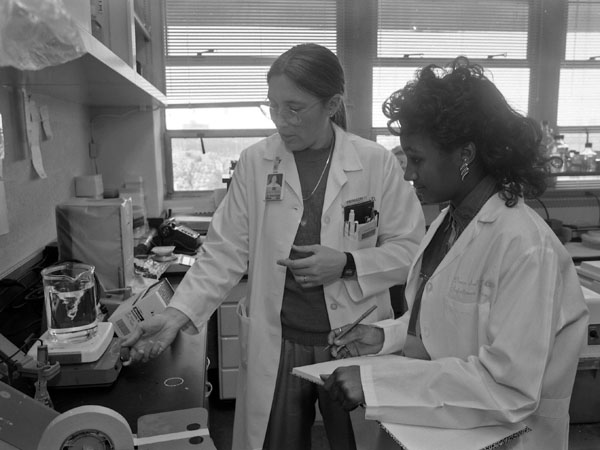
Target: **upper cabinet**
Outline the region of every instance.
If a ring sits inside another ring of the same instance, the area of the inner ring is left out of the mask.
[[[92,106],[127,106],[154,107],[166,105],[166,98],[159,88],[165,85],[162,73],[162,17],[161,2],[146,0],[63,0],[65,13],[72,19],[76,32],[73,44],[82,55],[69,61],[49,66],[39,70],[23,70],[15,68],[0,67],[0,82],[14,86],[24,86],[29,92],[49,95]]]

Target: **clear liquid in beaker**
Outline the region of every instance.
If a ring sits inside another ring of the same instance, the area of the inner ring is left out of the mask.
[[[93,266],[78,265],[77,267],[71,266],[60,267],[44,274],[44,285],[46,316],[50,337],[57,340],[79,341],[89,339],[95,335],[97,328],[97,303],[93,273]]]

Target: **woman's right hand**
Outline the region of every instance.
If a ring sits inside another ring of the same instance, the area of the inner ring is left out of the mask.
[[[139,324],[121,343],[122,353],[130,353],[124,362],[124,366],[140,361],[145,362],[160,355],[164,349],[172,343],[177,335],[180,329],[189,322],[188,317],[177,309],[167,307],[164,311]]]
[[[369,354],[375,354],[379,352],[383,346],[384,338],[384,330],[376,326],[359,324],[347,334],[341,338],[337,338],[349,325],[334,329],[328,334],[328,343],[331,347],[331,355],[337,359],[345,358],[351,356],[357,356]]]

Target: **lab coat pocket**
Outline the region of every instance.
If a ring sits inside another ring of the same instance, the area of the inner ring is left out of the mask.
[[[455,291],[451,290],[444,299],[444,317],[445,329],[450,330],[459,330],[461,331],[453,334],[453,344],[457,357],[466,357],[471,354],[476,354],[478,345],[479,329],[478,325],[479,319],[479,307],[476,297],[465,292],[459,293]]]
[[[239,320],[239,335],[238,335],[240,350],[240,364],[243,368],[247,369],[247,344],[248,340],[249,328],[250,319],[247,314],[246,303],[246,297],[243,297],[238,303],[236,312]]]
[[[378,232],[378,227],[376,219],[372,221],[354,225],[348,224],[351,228],[345,230],[344,237],[345,237],[344,242],[345,249],[349,251],[375,247],[377,242]]]

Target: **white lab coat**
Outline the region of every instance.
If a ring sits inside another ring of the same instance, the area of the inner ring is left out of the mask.
[[[451,428],[465,428],[523,421],[532,429],[509,447],[534,450],[567,449],[569,424],[568,408],[580,351],[586,335],[588,313],[576,272],[569,254],[540,216],[521,201],[513,208],[505,207],[503,200],[494,194],[465,229],[428,281],[423,292],[420,320],[423,343],[433,361],[414,360],[387,367],[385,373],[363,367],[361,374],[366,401],[366,418],[383,421]],[[401,350],[405,340],[410,311],[395,321],[383,321],[385,342],[381,354]],[[407,283],[406,294],[410,309],[414,300],[423,252],[446,214],[446,209],[432,224],[421,246]]]
[[[293,154],[286,150],[277,133],[242,152],[228,192],[214,215],[203,247],[204,251],[179,285],[170,305],[182,311],[199,327],[206,322],[231,289],[247,271],[249,295],[239,303],[241,360],[239,371],[233,442],[233,450],[262,449],[272,401],[280,354],[281,330],[280,316],[286,271],[285,267],[277,265],[275,261],[288,257],[303,213],[301,188]],[[320,244],[341,250],[353,250],[358,276],[357,280],[338,280],[324,287],[331,328],[339,327],[352,321],[374,303],[379,307],[366,321],[371,322],[393,317],[388,288],[405,282],[409,268],[425,230],[422,208],[410,184],[403,180],[400,166],[392,153],[375,143],[347,133],[335,126],[336,139],[325,194],[321,225]],[[343,235],[342,202],[371,195],[380,214],[377,245],[358,250]],[[273,173],[276,157],[282,158],[277,171],[285,173],[283,201],[265,201],[267,174]]]

